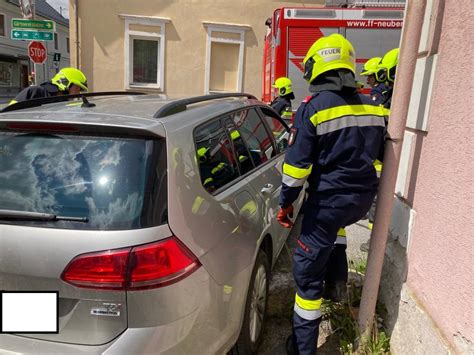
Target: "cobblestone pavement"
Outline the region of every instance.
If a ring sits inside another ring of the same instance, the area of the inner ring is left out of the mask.
[[[272,278],[270,285],[269,303],[263,341],[260,347],[259,355],[286,355],[285,344],[286,339],[291,332],[291,320],[295,291],[295,287],[291,271],[291,255],[296,243],[296,239],[299,234],[301,226],[302,214],[297,218],[295,226],[291,232],[272,273]],[[366,219],[346,228],[348,241],[348,260],[358,260],[367,257],[367,254],[360,251],[360,245],[369,239],[370,233],[367,227]],[[338,354],[339,343],[337,337],[331,334],[328,322],[322,322],[320,329],[318,354]]]

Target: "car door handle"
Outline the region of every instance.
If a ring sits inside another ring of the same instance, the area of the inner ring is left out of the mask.
[[[273,184],[267,184],[261,189],[261,193],[264,194],[269,194],[273,192],[274,191],[274,187]]]

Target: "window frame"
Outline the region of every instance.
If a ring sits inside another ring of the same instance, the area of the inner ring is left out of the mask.
[[[241,92],[243,83],[244,50],[245,48],[245,31],[251,28],[251,25],[228,24],[224,23],[204,22],[203,23],[207,30],[206,39],[206,59],[205,66],[204,89],[204,94],[235,92]],[[211,60],[211,48],[213,42],[218,43],[235,44],[239,44],[239,53],[237,77],[237,84],[235,90],[226,91],[210,90]],[[233,39],[217,37],[213,37],[213,32],[217,32],[233,34],[240,34],[240,39]]]
[[[215,196],[232,186],[239,181],[241,181],[243,176],[241,173],[239,164],[238,163],[238,159],[232,143],[231,145],[232,155],[233,155],[239,175],[239,177],[229,182],[215,190],[211,192],[207,190],[204,186],[202,181],[201,170],[197,161],[197,146],[195,136],[196,138],[195,132],[205,125],[211,124],[215,121],[218,121],[228,140],[231,141],[231,138],[224,124],[225,119],[228,118],[228,113],[223,115],[212,118],[194,127],[192,132],[192,136],[194,148],[194,153],[196,156],[196,163],[199,177],[200,187],[208,193],[213,196]]]
[[[7,26],[6,21],[7,23],[6,19],[7,17],[5,13],[1,12],[0,11],[0,16],[3,16],[3,34],[4,35],[0,34],[0,37],[5,37],[6,39],[7,35]]]
[[[147,16],[120,14],[119,17],[125,20],[124,39],[124,85],[125,89],[144,88],[154,89],[160,92],[164,92],[165,88],[164,82],[165,72],[165,35],[166,23],[172,22],[170,19],[161,17]],[[158,42],[157,65],[157,78],[156,83],[133,83],[133,39],[155,40]],[[131,30],[129,25],[135,25],[159,27],[160,28],[159,32],[147,31]]]
[[[256,166],[254,161],[254,167],[255,168],[250,171],[249,172],[253,171],[261,166],[263,166],[268,162],[278,155],[279,155],[279,151],[275,140],[272,133],[269,129],[263,117],[259,112],[257,108],[259,107],[257,106],[251,106],[246,108],[235,112],[233,113],[237,113],[246,110],[248,111],[253,109],[263,125],[264,129],[268,136],[270,140],[271,144],[271,146],[277,154],[275,154],[275,156],[268,158],[268,160],[264,162],[257,166]],[[247,150],[251,151],[250,150],[247,143],[245,139],[243,137],[243,140],[246,146],[247,146]],[[264,154],[266,155],[265,151]]]
[[[70,37],[66,37],[66,52],[69,53],[70,53]]]
[[[259,114],[267,130],[270,134],[277,148],[277,153],[274,158],[286,152],[286,150],[282,151],[279,150],[278,145],[275,138],[274,139],[273,133],[265,119],[265,114],[264,110],[268,111],[270,116],[278,120],[282,124],[285,129],[287,133],[290,133],[290,128],[283,118],[277,114],[271,107],[267,106],[257,106],[257,111]]]
[[[262,121],[267,132],[272,142],[272,145],[278,153],[256,167],[252,159],[253,169],[244,174],[241,173],[239,164],[237,163],[237,167],[239,171],[239,177],[222,186],[211,193],[202,185],[201,175],[201,171],[198,164],[196,163],[199,174],[199,180],[201,188],[212,196],[216,196],[245,179],[252,173],[270,163],[275,159],[281,156],[285,151],[280,152],[273,136],[267,124],[264,119],[260,107],[267,108],[266,106],[258,105],[251,105],[232,110],[218,116],[209,119],[195,126],[192,131],[192,137],[195,155],[197,151],[197,147],[195,137],[195,131],[201,127],[215,120],[219,120],[221,126],[224,130],[230,142],[231,138],[224,124],[226,118],[230,118],[231,115],[244,110],[256,109],[258,115]],[[288,126],[276,113],[275,118],[279,120],[289,132],[290,128]],[[238,158],[233,145],[231,145],[234,158],[238,162]],[[243,141],[248,152],[247,142],[243,140]],[[272,112],[271,108],[268,109]]]

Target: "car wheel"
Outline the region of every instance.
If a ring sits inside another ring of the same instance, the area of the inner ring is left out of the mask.
[[[252,274],[246,302],[244,319],[239,338],[233,350],[232,354],[253,354],[257,352],[260,343],[262,339],[267,306],[269,283],[269,263],[266,253],[260,249]]]

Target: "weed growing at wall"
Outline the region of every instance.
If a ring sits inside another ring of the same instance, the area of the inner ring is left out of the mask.
[[[332,330],[339,338],[340,351],[345,354],[390,354],[390,339],[383,330],[382,319],[378,316],[384,312],[383,306],[377,305],[377,313],[374,320],[373,331],[370,338],[366,344],[358,344],[360,336],[357,320],[358,311],[361,297],[363,280],[366,269],[366,259],[354,260],[349,260],[349,267],[351,274],[349,278],[347,295],[344,302],[335,302],[327,300],[323,301],[322,309],[324,318],[329,321]]]

